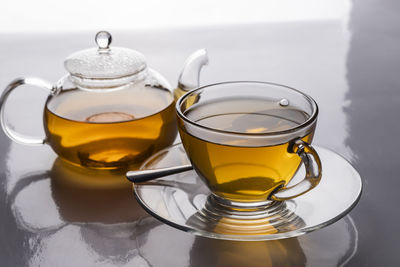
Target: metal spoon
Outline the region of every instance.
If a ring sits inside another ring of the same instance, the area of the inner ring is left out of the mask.
[[[162,168],[145,170],[133,171],[128,171],[126,174],[127,179],[132,182],[137,183],[144,182],[159,178],[161,177],[170,175],[187,171],[193,169],[192,165],[183,165],[179,166],[170,167]]]

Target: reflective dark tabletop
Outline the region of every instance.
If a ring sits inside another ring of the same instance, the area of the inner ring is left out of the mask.
[[[297,88],[312,96],[319,103],[320,113],[314,143],[333,150],[351,162],[361,175],[364,188],[360,202],[346,217],[323,229],[295,238],[274,241],[254,242],[239,242],[215,240],[194,236],[161,223],[143,211],[133,197],[131,185],[121,176],[111,180],[94,171],[80,172],[64,164],[48,146],[29,147],[13,143],[1,132],[0,137],[0,266],[298,266],[398,266],[400,262],[397,243],[400,220],[397,201],[400,184],[399,144],[400,128],[396,123],[400,109],[400,15],[400,1],[352,1],[350,12],[340,20],[319,20],[278,23],[132,32],[113,32],[115,45],[133,48],[145,54],[149,66],[159,71],[175,86],[179,72],[186,57],[197,48],[208,48],[210,63],[202,72],[201,84],[232,80],[256,80],[277,82]],[[4,88],[14,78],[27,75],[37,76],[55,82],[66,73],[61,64],[65,57],[75,51],[93,46],[93,33],[40,34],[0,34],[0,87]],[[42,134],[42,115],[46,93],[36,89],[27,88],[10,97],[10,103],[7,107],[8,119],[15,128],[25,133]]]

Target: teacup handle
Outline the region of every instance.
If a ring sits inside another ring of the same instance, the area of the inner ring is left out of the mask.
[[[288,187],[283,186],[277,189],[269,198],[278,201],[282,201],[294,198],[303,194],[309,191],[319,184],[322,174],[322,168],[320,159],[317,153],[313,147],[302,140],[298,139],[292,143],[289,147],[289,152],[298,154],[302,160],[305,166],[306,174],[304,179],[298,183],[292,186]]]
[[[46,89],[49,93],[53,93],[55,89],[53,87],[50,83],[41,79],[33,77],[26,77],[24,78],[18,78],[12,81],[6,88],[3,92],[0,98],[0,123],[3,130],[8,137],[14,141],[21,144],[32,145],[40,145],[45,144],[47,138],[37,138],[23,135],[15,131],[10,128],[6,121],[5,110],[5,105],[8,98],[11,92],[18,87],[25,84],[40,87]]]

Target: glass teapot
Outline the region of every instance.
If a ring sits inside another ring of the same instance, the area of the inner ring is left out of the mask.
[[[3,130],[9,138],[18,143],[30,145],[49,144],[56,153],[63,159],[73,164],[91,168],[116,169],[116,168],[131,169],[137,168],[141,162],[152,154],[172,144],[177,134],[174,100],[186,91],[199,86],[199,76],[201,67],[207,63],[207,54],[204,49],[198,50],[188,58],[179,78],[178,86],[173,93],[167,80],[157,72],[147,67],[145,58],[141,53],[130,49],[110,46],[112,38],[108,32],[102,31],[97,33],[95,39],[98,47],[79,51],[69,56],[63,64],[69,73],[60,79],[55,85],[38,78],[29,77],[16,79],[7,86],[0,99],[0,121]],[[5,104],[10,93],[16,88],[25,84],[45,88],[49,93],[44,109],[44,127],[46,135],[44,138],[35,138],[22,135],[10,128],[6,121]]]

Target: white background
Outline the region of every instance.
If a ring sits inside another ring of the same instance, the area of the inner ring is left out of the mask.
[[[139,1],[131,0],[17,0],[0,0],[0,33],[11,32],[48,32],[97,30],[101,28],[112,30],[136,30],[154,28],[176,28],[228,24],[237,24],[261,22],[274,22],[312,20],[343,20],[347,15],[349,8],[349,0],[250,0],[246,1],[228,0],[143,0]]]

